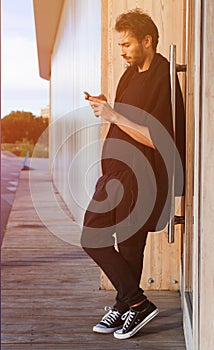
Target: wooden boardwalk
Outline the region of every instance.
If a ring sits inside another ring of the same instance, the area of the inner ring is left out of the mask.
[[[43,224],[37,214],[32,202],[28,184],[29,171],[21,173],[20,180],[2,248],[2,350],[50,350],[78,349],[99,350],[135,349],[152,350],[185,350],[185,344],[182,327],[182,317],[179,294],[175,292],[160,291],[162,292],[149,291],[147,295],[157,304],[161,313],[137,335],[129,340],[120,340],[114,339],[113,335],[100,335],[92,332],[92,327],[100,318],[103,314],[105,305],[112,305],[116,292],[99,290],[100,273],[98,268],[78,246],[67,243],[53,235]],[[50,182],[49,174],[38,160],[39,170],[33,170],[34,176],[42,204],[51,218],[52,224],[57,224],[53,209],[48,209],[50,202],[44,190],[44,184]]]

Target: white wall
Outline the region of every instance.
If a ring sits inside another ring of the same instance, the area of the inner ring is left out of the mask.
[[[86,90],[93,94],[100,94],[101,52],[101,7],[100,0],[65,0],[52,55],[51,70],[51,130],[50,145],[51,153],[50,157],[54,183],[77,221],[81,223],[85,208],[93,191],[96,180],[99,175],[99,164],[96,160],[100,153],[100,147],[99,143],[92,147],[88,147],[95,140],[99,140],[100,136],[100,132],[99,119],[94,117],[87,101],[85,101],[83,91]]]
[[[193,270],[192,274],[193,280],[193,301],[192,330],[185,321],[189,318],[187,308],[184,309],[184,328],[187,346],[187,350],[210,350],[214,348],[214,322],[213,318],[214,310],[214,300],[213,296],[214,286],[214,258],[213,253],[214,249],[213,218],[214,199],[213,192],[214,168],[214,145],[213,141],[214,129],[214,87],[213,83],[214,75],[213,67],[214,47],[213,32],[214,4],[212,0],[202,1],[204,0],[189,0],[191,10],[190,13],[191,24],[189,29],[190,33],[190,38],[189,47],[191,48],[188,62],[188,74],[191,80],[191,85],[188,89],[188,97],[193,116],[194,127],[194,167],[193,216],[194,220],[190,217],[193,228],[192,236],[193,244],[191,248],[193,253]]]
[[[213,317],[214,313],[214,255],[213,257],[214,247],[213,220],[214,200],[213,188],[214,180],[214,90],[214,72],[213,68],[214,50],[213,28],[214,10],[214,5],[213,0],[207,0],[204,4],[202,14],[202,67],[201,90],[201,115],[199,121],[199,126],[201,133],[201,139],[198,140],[200,148],[199,159],[200,157],[199,170],[199,179],[200,183],[199,198],[199,219],[198,224],[200,235],[199,250],[200,252],[199,257],[199,293],[198,297],[199,305],[199,350],[212,350],[214,347],[214,321]]]

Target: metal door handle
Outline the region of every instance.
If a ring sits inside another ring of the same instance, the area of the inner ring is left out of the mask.
[[[176,64],[176,45],[172,44],[170,46],[170,75],[171,97],[172,113],[173,129],[173,133],[174,143],[176,139],[176,72],[186,72],[187,66],[185,65],[180,65]],[[168,242],[170,243],[174,243],[174,226],[177,224],[183,223],[184,221],[184,217],[175,216],[175,155],[173,151],[172,175],[172,182],[171,201],[170,218],[171,218],[168,225]]]

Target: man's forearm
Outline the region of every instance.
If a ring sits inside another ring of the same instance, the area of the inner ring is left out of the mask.
[[[111,123],[115,124],[122,130],[135,140],[145,145],[154,149],[155,149],[155,147],[152,141],[148,127],[142,126],[131,121],[122,115],[116,112],[105,100],[95,97],[90,96],[89,98],[90,104],[94,111],[95,116],[100,116],[107,121]]]
[[[115,116],[113,122],[115,124],[122,130],[135,140],[138,142],[143,144],[151,148],[155,149],[155,147],[152,141],[148,127],[137,124],[129,120],[125,117],[118,113],[115,113]]]

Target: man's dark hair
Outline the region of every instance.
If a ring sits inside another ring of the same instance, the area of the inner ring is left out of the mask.
[[[116,19],[115,30],[119,32],[125,31],[129,31],[139,42],[142,42],[146,35],[151,35],[152,39],[152,46],[155,52],[158,42],[159,35],[158,30],[155,24],[149,15],[145,13],[140,9],[136,8],[138,9],[131,10],[125,13],[123,13]]]

